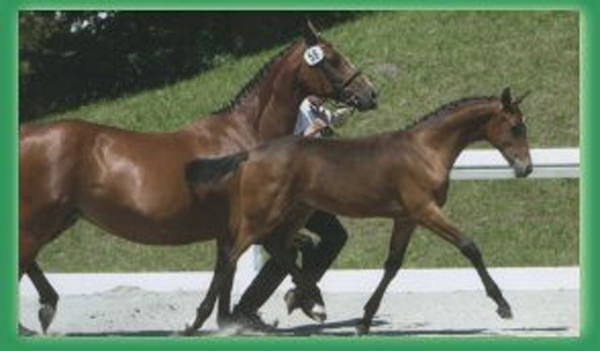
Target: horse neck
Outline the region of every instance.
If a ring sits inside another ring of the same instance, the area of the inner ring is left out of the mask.
[[[449,171],[459,155],[470,143],[486,139],[486,127],[492,115],[497,112],[499,105],[498,100],[481,99],[458,107],[444,115],[436,118],[432,118],[421,125],[417,125],[413,132],[418,135],[415,140],[419,140],[427,148],[432,149],[447,169]]]
[[[256,81],[242,91],[238,97],[227,107],[207,118],[202,118],[191,124],[189,129],[205,134],[205,129],[213,125],[220,124],[219,129],[223,128],[224,123],[230,131],[234,130],[247,136],[243,148],[249,148],[260,142],[292,134],[297,116],[299,106],[303,98],[307,95],[299,84],[296,75],[300,65],[299,54],[302,46],[298,40],[285,50],[282,54],[267,65],[266,70]]]

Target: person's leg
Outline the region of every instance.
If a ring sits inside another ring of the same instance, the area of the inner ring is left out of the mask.
[[[346,231],[336,216],[326,212],[320,211],[316,211],[310,218],[306,224],[306,228],[318,235],[322,239],[317,246],[305,245],[301,248],[302,256],[302,270],[314,280],[319,281],[338,255],[345,244],[348,236]],[[297,308],[308,305],[303,301],[304,297],[300,295],[297,289],[292,288],[285,294],[284,299],[287,305],[289,314]],[[304,313],[308,315],[310,314],[303,309]]]
[[[335,216],[321,211],[316,211],[309,219],[305,227],[319,236],[321,240],[317,246],[308,244],[302,246],[302,271],[317,281],[321,278],[337,256],[347,239],[347,232]],[[245,321],[251,320],[253,325],[248,326],[259,329],[270,328],[256,315],[259,309],[275,291],[287,275],[287,271],[276,262],[273,258],[269,258],[240,299],[234,310],[234,316]],[[289,312],[303,305],[312,305],[304,302],[302,297],[296,297],[296,290],[292,289],[285,295],[288,302]],[[309,313],[305,312],[309,317]]]

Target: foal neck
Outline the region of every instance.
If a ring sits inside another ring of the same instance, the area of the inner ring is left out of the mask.
[[[425,122],[416,124],[413,132],[419,136],[415,139],[420,141],[425,147],[433,150],[439,156],[440,160],[449,171],[460,153],[471,143],[486,139],[486,127],[490,119],[501,107],[501,103],[495,98],[470,98],[462,99],[444,106],[432,114],[425,117]]]

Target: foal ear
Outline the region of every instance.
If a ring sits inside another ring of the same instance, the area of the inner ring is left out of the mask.
[[[530,90],[528,91],[519,97],[515,99],[516,100],[512,103],[515,105],[519,105],[524,99],[526,97],[532,92]]]
[[[309,46],[317,45],[319,40],[318,38],[318,34],[314,27],[312,23],[309,19],[304,20],[303,32],[303,36],[306,44]]]
[[[512,99],[510,89],[511,88],[507,87],[502,91],[501,97],[501,101],[504,107],[506,108],[511,106],[512,104]]]

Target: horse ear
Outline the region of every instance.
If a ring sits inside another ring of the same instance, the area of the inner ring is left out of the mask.
[[[312,46],[318,44],[318,35],[312,23],[308,18],[304,22],[303,30],[303,34],[305,42],[308,46]]]
[[[510,106],[512,105],[512,101],[511,92],[509,87],[506,87],[502,92],[501,97],[501,101],[503,105],[505,108]]]
[[[519,97],[515,99],[516,100],[512,103],[515,105],[519,105],[524,99],[526,97],[532,92],[529,90]]]

